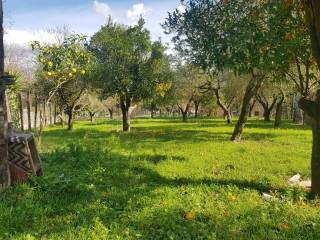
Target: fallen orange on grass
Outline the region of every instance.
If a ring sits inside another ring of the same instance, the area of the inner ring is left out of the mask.
[[[290,226],[286,223],[282,224],[278,224],[280,225],[278,226],[280,230],[287,230],[289,227]]]
[[[230,195],[229,197],[228,195],[228,200],[231,201],[236,201],[236,197],[232,195]]]
[[[188,211],[190,212],[186,212],[184,215],[184,219],[189,221],[193,220],[194,216],[192,212]]]

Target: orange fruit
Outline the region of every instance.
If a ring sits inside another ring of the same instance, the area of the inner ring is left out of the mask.
[[[230,195],[229,197],[228,195],[228,200],[231,201],[236,201],[236,197],[232,195]]]
[[[190,221],[192,221],[194,217],[193,213],[189,211],[190,212],[186,212],[184,215],[184,219]]]
[[[284,224],[279,224],[279,226],[278,226],[280,230],[288,230],[289,227],[287,223],[282,223]]]
[[[225,0],[223,1],[224,5],[228,5],[230,2],[230,0]]]

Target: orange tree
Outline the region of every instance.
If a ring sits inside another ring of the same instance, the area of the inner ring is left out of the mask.
[[[68,114],[69,119],[68,124],[69,122],[68,128],[72,129],[72,118],[73,112],[80,98],[88,86],[90,71],[94,62],[94,58],[91,52],[87,50],[86,43],[86,36],[74,34],[68,37],[65,40],[61,45],[54,44],[50,45],[42,45],[38,42],[32,43],[32,49],[38,53],[39,68],[37,74],[37,80],[35,84],[38,93],[40,93],[47,104],[55,97],[64,111]]]
[[[140,19],[137,25],[129,27],[114,23],[111,20],[94,35],[91,40],[91,47],[96,56],[98,63],[96,73],[96,85],[100,90],[104,97],[115,96],[119,99],[119,104],[122,112],[123,126],[123,131],[130,131],[130,109],[134,104],[150,97],[157,89],[162,84],[170,79],[172,75],[167,73],[171,71],[164,52],[165,49],[160,41],[152,43],[150,37],[150,32],[145,28],[143,19]]]

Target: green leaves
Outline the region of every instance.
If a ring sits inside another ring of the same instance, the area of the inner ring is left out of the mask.
[[[300,1],[286,1],[284,2],[276,0],[260,1],[249,1],[245,0],[231,1],[190,0],[184,2],[186,10],[183,14],[177,10],[169,15],[164,25],[167,32],[176,35],[173,39],[178,49],[183,52],[196,64],[206,68],[213,68],[221,71],[225,69],[231,69],[240,74],[250,73],[255,69],[266,71],[273,71],[275,68],[286,67],[296,53],[303,55],[310,56],[310,50],[306,51],[304,46],[310,42],[309,38],[306,34],[306,29],[304,23],[304,17],[301,11]]]
[[[94,35],[91,40],[91,48],[97,57],[98,65],[96,70],[97,87],[101,89],[105,96],[110,96],[115,95],[122,96],[135,102],[148,97],[155,91],[157,84],[160,84],[168,79],[169,65],[164,53],[165,49],[160,40],[152,44],[149,31],[144,26],[144,20],[140,19],[137,25],[129,27],[114,23],[111,20]]]
[[[85,36],[81,35],[71,35],[66,39],[62,45],[42,45],[38,42],[32,43],[32,49],[39,52],[38,59],[40,65],[40,69],[39,74],[41,78],[57,82],[76,79],[74,78],[82,77],[88,73],[93,62],[93,55],[85,49],[86,40],[85,42]]]

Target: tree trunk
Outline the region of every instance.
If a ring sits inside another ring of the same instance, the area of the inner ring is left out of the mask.
[[[249,115],[249,117],[252,117],[252,112],[254,107],[256,103],[256,100],[252,100],[254,101],[250,104]]]
[[[62,107],[60,105],[60,123],[62,127],[63,129],[64,127],[64,111]]]
[[[312,150],[311,167],[311,182],[312,180],[311,193],[314,195],[319,195],[320,193],[320,90],[318,90],[317,95],[317,97],[315,101],[307,100],[303,98],[299,100],[299,107],[308,114],[309,119],[308,124],[310,124],[312,128],[313,138]]]
[[[31,104],[30,95],[30,91],[27,91],[27,95],[26,102],[27,107],[28,123],[28,129],[30,132],[32,128],[31,124],[32,126],[31,119]]]
[[[129,110],[131,105],[131,100],[128,99],[128,97],[121,97],[120,102],[122,114],[123,130],[125,132],[129,132],[131,130],[130,121],[130,114]]]
[[[231,124],[232,122],[232,116],[230,110],[227,109],[224,113],[225,119],[226,119],[228,124]]]
[[[187,120],[188,112],[186,111],[181,111],[183,120],[185,123]]]
[[[320,17],[319,19],[320,13],[320,1],[318,0],[303,0],[304,7],[306,14],[307,23],[310,30],[312,45],[312,49],[313,55],[315,58],[317,62],[319,69],[320,67]]]
[[[316,195],[320,194],[320,120],[318,119],[317,121],[316,119],[312,125],[312,132],[313,140],[312,149],[311,168],[312,173],[311,174],[311,178],[312,184],[311,193],[315,195]]]
[[[181,106],[178,106],[180,110],[182,117],[183,122],[186,122],[187,120],[189,110],[190,106],[190,101],[186,106],[184,110]]]
[[[200,105],[200,102],[198,101],[194,101],[195,107],[195,118],[198,118],[198,114]]]
[[[46,105],[46,101],[44,101],[43,106],[43,126],[45,127],[47,124],[47,120]]]
[[[277,98],[275,97],[273,97],[273,100],[271,104],[269,104],[268,100],[265,96],[257,94],[256,97],[257,100],[263,108],[264,110],[263,117],[264,115],[264,121],[270,122],[271,118],[271,114],[273,109],[277,102]]]
[[[6,96],[6,87],[4,82],[0,80],[0,191],[9,187],[11,183],[8,162],[8,138],[7,134],[8,128],[8,120],[7,109],[8,111]],[[2,0],[0,0],[0,77],[4,76],[4,48],[3,39],[4,35],[3,24],[3,7]]]
[[[72,130],[73,128],[73,110],[69,110],[67,113],[68,117],[68,130]]]
[[[57,106],[55,102],[54,107],[54,124],[57,124]]]
[[[243,130],[245,126],[250,109],[250,103],[251,99],[255,96],[261,85],[262,81],[263,78],[261,76],[252,74],[252,77],[247,86],[246,89],[243,99],[241,110],[238,121],[235,127],[232,135],[231,140],[236,142],[240,141],[242,136]]]
[[[89,111],[90,121],[92,124],[94,122],[94,118],[95,114],[94,112]]]
[[[225,118],[227,119],[227,123],[230,124],[232,123],[232,116],[230,111],[231,110],[227,108],[229,107],[225,107],[227,106],[221,102],[220,91],[220,89],[214,89],[215,94],[217,102],[217,104],[221,109],[224,113]]]
[[[271,114],[271,110],[268,108],[264,108],[264,121],[269,122],[271,121],[271,116],[270,118]]]
[[[24,118],[23,113],[22,98],[21,93],[18,93],[19,110],[20,118],[20,127],[21,131],[24,131]]]
[[[37,97],[35,97],[35,104],[34,102],[35,106],[34,121],[34,128],[36,129],[37,128],[37,124],[38,110],[38,104]]]
[[[283,98],[277,103],[276,108],[275,121],[274,126],[275,128],[279,128],[281,123],[282,116],[283,110],[283,104],[284,98]]]
[[[54,124],[53,123],[52,118],[52,104],[50,104],[49,107],[49,117],[50,125]]]
[[[182,119],[185,123],[186,121],[187,123],[188,113],[183,111],[182,114]]]
[[[8,162],[8,138],[7,134],[8,126],[6,106],[7,106],[5,94],[5,86],[2,82],[0,85],[0,191],[9,187],[11,183]],[[0,8],[2,5],[2,0],[0,4]],[[1,73],[0,74],[3,74],[3,70]],[[1,56],[0,56],[1,59],[3,57]],[[0,53],[1,55],[1,51],[0,49]]]
[[[115,119],[114,118],[113,113],[114,111],[112,110],[114,109],[108,108],[110,119],[111,120]]]
[[[126,108],[120,108],[122,109],[122,113],[123,127],[123,131],[125,132],[129,132],[130,130],[130,117],[129,110]]]
[[[303,114],[301,113],[301,109],[299,107],[298,103],[297,96],[295,96],[293,97],[292,114],[292,118],[294,123],[302,123],[303,121]]]
[[[308,115],[313,121],[312,126],[313,137],[312,158],[311,162],[312,176],[312,184],[311,193],[318,195],[320,194],[320,118],[319,114],[320,106],[320,92],[318,89],[317,98],[315,102],[302,99],[299,101],[299,105]],[[320,0],[304,0],[303,2],[306,15],[307,22],[311,34],[312,48],[313,55],[317,62],[319,70],[320,68],[320,12]]]
[[[153,109],[150,111],[150,115],[151,119],[153,119],[155,115],[155,113]]]
[[[44,125],[43,127],[44,120],[43,111],[41,106],[41,102],[39,105],[39,117],[40,123],[39,121],[40,127],[39,126],[40,130],[40,134],[43,130]]]

